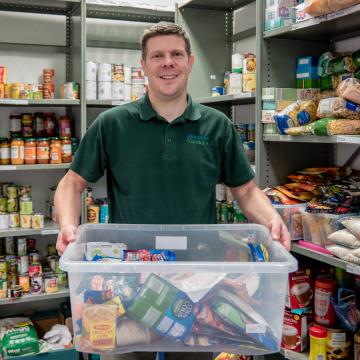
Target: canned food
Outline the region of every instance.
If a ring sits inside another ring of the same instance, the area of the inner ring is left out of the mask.
[[[18,277],[18,283],[20,284],[18,285],[22,287],[23,293],[29,293],[30,291],[30,279],[28,274],[20,274]]]
[[[40,257],[39,252],[35,251],[31,251],[33,252],[30,252],[28,256],[29,258],[29,270],[30,268],[30,264],[38,263],[40,261]]]
[[[13,299],[17,299],[21,298],[23,294],[23,290],[21,286],[17,285],[12,285],[8,290],[8,297]]]
[[[53,86],[54,82],[55,70],[52,68],[48,68],[50,69],[43,69],[43,84],[52,84]]]
[[[6,278],[5,280],[0,279],[0,299],[5,298],[6,298],[8,294],[7,289],[7,282]]]
[[[34,295],[39,294],[41,294],[43,291],[43,280],[42,276],[34,276],[30,278],[30,293]]]
[[[58,284],[58,280],[56,276],[49,276],[45,278],[45,293],[54,293],[59,291]]]
[[[42,229],[44,226],[44,215],[39,213],[35,213],[37,214],[32,215],[32,228],[35,229]]]
[[[29,268],[29,259],[27,255],[23,256],[18,256],[17,259],[17,272],[20,274],[24,274],[28,272]]]
[[[43,87],[43,98],[46,99],[53,99],[54,97],[54,84],[44,84]]]
[[[18,188],[17,186],[9,185],[7,188],[7,197],[10,198],[16,198],[18,195]]]
[[[38,84],[37,83],[36,88],[33,93],[33,98],[39,100],[39,99],[43,99],[43,86],[42,84]]]
[[[27,239],[25,238],[19,238],[21,237],[17,238],[17,255],[20,256],[25,256],[27,253]]]
[[[4,196],[0,196],[0,212],[7,212],[7,198]]]
[[[20,98],[23,99],[33,99],[34,84],[24,84],[22,90],[21,88]]]
[[[5,213],[0,213],[0,230],[4,230],[9,228],[9,214]]]
[[[7,255],[15,255],[15,250],[14,241],[13,237],[6,237],[5,240],[5,251]]]
[[[20,216],[19,212],[13,212],[9,214],[9,227],[12,228],[16,228],[20,227]]]
[[[7,212],[9,213],[18,212],[19,210],[19,206],[18,199],[17,197],[15,198],[7,198]]]
[[[21,185],[23,186],[19,186],[18,189],[19,196],[21,196],[26,195],[31,197],[31,186],[29,185]]]
[[[100,210],[98,205],[88,205],[87,210],[87,222],[90,223],[99,223],[99,212]]]
[[[10,86],[10,98],[15,99],[20,99],[21,95],[21,91],[23,90],[24,86],[24,84],[22,83],[12,83]]]
[[[51,270],[55,273],[61,272],[59,265],[59,257],[56,255],[52,255],[47,258],[48,262],[49,265]]]
[[[8,99],[9,97],[10,99],[11,88],[11,84],[4,84],[4,98]]]
[[[24,229],[28,229],[31,228],[32,224],[32,215],[28,215],[20,214],[20,227]]]
[[[6,84],[7,80],[7,67],[2,65],[0,67],[0,83]]]
[[[42,275],[42,267],[40,263],[33,263],[29,265],[29,275],[32,279],[32,277],[37,277]]]
[[[31,198],[27,195],[23,195],[20,199],[20,215],[31,215],[33,212],[33,203]]]

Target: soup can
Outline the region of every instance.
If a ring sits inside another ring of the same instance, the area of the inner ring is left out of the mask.
[[[30,293],[34,295],[39,294],[41,294],[43,291],[43,277],[41,276],[34,276],[30,278]]]

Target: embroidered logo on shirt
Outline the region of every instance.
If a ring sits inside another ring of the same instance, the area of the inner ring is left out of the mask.
[[[199,145],[208,145],[208,143],[209,137],[204,135],[198,135],[188,134],[186,139],[187,143]]]

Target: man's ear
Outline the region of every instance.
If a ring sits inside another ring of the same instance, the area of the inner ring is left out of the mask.
[[[191,72],[193,66],[195,61],[195,56],[192,52],[189,57],[190,71]]]
[[[143,58],[141,58],[141,65],[145,75],[147,76],[146,65],[146,64]]]

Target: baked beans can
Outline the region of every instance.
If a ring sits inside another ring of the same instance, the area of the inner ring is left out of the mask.
[[[7,291],[7,282],[6,278],[5,280],[0,279],[0,299],[2,298],[6,298],[8,294]]]
[[[21,286],[23,290],[23,293],[29,293],[30,291],[30,278],[28,273],[24,274],[19,274],[18,277],[18,282],[19,286]]]
[[[10,220],[9,227],[12,228],[16,228],[20,227],[20,216],[19,212],[13,212],[9,214],[10,218],[9,222]]]
[[[53,99],[54,97],[54,84],[44,84],[43,87],[43,98],[46,99]]]
[[[30,229],[32,225],[32,215],[27,215],[29,214],[23,215],[25,214],[20,214],[20,227],[24,229]]]
[[[39,252],[34,250],[35,251],[33,251],[28,254],[29,258],[29,267],[30,269],[30,264],[38,263],[40,261],[40,257]]]
[[[33,263],[29,265],[29,275],[31,278],[34,277],[41,276],[42,274],[42,267],[40,263]]]
[[[43,277],[41,276],[34,276],[30,278],[30,293],[33,295],[41,294],[43,291]]]
[[[17,285],[12,285],[8,290],[8,297],[13,299],[17,299],[21,298],[23,294],[23,290],[21,286]]]
[[[100,210],[98,205],[88,205],[87,210],[87,222],[90,223],[99,223],[99,214]]]
[[[44,215],[39,213],[35,213],[37,214],[32,215],[32,228],[35,229],[40,229],[44,228]]]
[[[111,77],[112,75],[111,81],[114,82],[124,82],[124,64],[112,64],[112,70]]]
[[[18,239],[17,237],[17,243],[16,241],[17,247],[17,255],[20,256],[25,256],[27,253],[27,239],[23,237],[19,237]]]
[[[6,84],[7,80],[7,67],[2,65],[0,67],[0,83],[5,84]]]
[[[17,271],[19,274],[23,274],[28,273],[29,269],[29,259],[27,255],[23,256],[18,256],[17,261]]]
[[[55,70],[52,68],[48,69],[43,69],[43,84],[54,84]]]
[[[4,230],[9,228],[9,214],[7,213],[0,213],[0,230]]]
[[[59,291],[58,284],[58,280],[56,276],[47,276],[49,277],[45,277],[45,293],[55,293]]]

